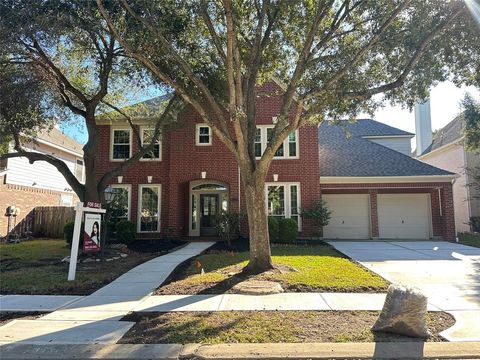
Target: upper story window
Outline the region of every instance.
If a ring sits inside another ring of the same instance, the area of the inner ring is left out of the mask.
[[[111,160],[123,160],[127,159],[131,157],[131,129],[112,129],[111,137],[112,141]]]
[[[161,159],[161,142],[158,138],[152,150],[144,155],[141,160],[149,160],[156,161],[154,160],[160,161]],[[141,136],[142,146],[148,146],[151,142],[154,135],[155,129],[143,128],[141,130]]]
[[[212,136],[211,127],[207,125],[201,124],[197,124],[196,129],[196,145],[199,146],[207,146],[212,144]]]
[[[84,182],[84,163],[82,159],[76,159],[75,170],[75,177],[78,178],[76,179],[82,183]]]
[[[275,154],[274,159],[299,159],[298,129],[289,135],[280,146],[277,150]],[[255,155],[258,159],[261,157],[273,135],[273,125],[261,125],[257,126],[255,140]]]

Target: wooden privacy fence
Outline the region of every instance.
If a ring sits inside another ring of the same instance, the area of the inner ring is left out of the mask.
[[[64,226],[67,222],[74,221],[75,214],[74,207],[52,206],[46,206],[42,207],[36,207],[34,210],[34,217],[33,232],[35,235],[39,235],[56,238],[61,238],[63,235]]]

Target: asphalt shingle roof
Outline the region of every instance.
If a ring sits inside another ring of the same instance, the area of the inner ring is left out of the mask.
[[[413,134],[371,119],[359,119],[352,123],[345,121],[341,121],[342,127],[355,136],[402,136],[406,135],[415,136]]]
[[[462,137],[463,133],[464,119],[462,115],[459,115],[453,120],[444,127],[436,132],[433,138],[431,145],[425,149],[422,155],[426,154],[443,146],[447,145],[456,141]]]
[[[388,128],[395,129],[371,120],[366,121],[362,120],[355,123],[348,123],[347,128],[352,136],[348,138],[343,128],[337,125],[326,123],[320,124],[319,133],[320,176],[341,177],[366,177],[389,176],[420,176],[443,175],[453,175],[453,173],[443,170],[386,147],[363,138],[361,136],[395,135],[391,129],[389,134],[382,132]],[[398,135],[410,134],[399,129]]]

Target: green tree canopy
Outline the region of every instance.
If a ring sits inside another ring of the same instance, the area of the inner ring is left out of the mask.
[[[31,162],[46,161],[56,166],[82,201],[102,201],[104,189],[112,178],[122,173],[154,147],[159,136],[162,122],[169,117],[172,106],[162,107],[160,113],[152,119],[153,134],[150,143],[140,144],[130,159],[103,173],[99,181],[95,161],[98,145],[96,120],[99,113],[112,110],[129,121],[135,134],[139,135],[128,112],[119,111],[118,106],[136,91],[150,85],[149,76],[128,57],[105,25],[93,0],[4,0],[0,5],[0,40],[2,75],[11,77],[2,90],[2,111],[9,114],[2,118],[2,131],[15,141],[15,152],[6,153],[5,148],[0,155],[0,159],[23,156]],[[88,133],[88,140],[84,147],[85,183],[81,183],[61,160],[48,155],[29,151],[22,147],[20,133],[24,136],[36,130],[50,126],[53,118],[57,123],[72,120],[84,123]],[[177,102],[174,96],[169,102]],[[40,111],[48,108],[48,113]],[[28,113],[36,115],[29,118]],[[55,112],[57,116],[50,116]]]
[[[476,151],[480,151],[480,103],[473,98],[470,94],[466,94],[462,102],[462,107],[465,109],[462,115],[464,118],[464,125],[465,145],[468,150]]]

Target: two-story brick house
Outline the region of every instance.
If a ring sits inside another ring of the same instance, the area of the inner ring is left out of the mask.
[[[455,235],[451,189],[452,174],[425,164],[401,153],[405,151],[395,137],[409,142],[412,135],[373,121],[367,124],[359,120],[357,133],[350,141],[335,127],[308,125],[300,128],[286,139],[272,163],[267,178],[265,193],[269,215],[296,219],[302,237],[310,237],[314,230],[300,215],[301,208],[307,208],[321,199],[322,194],[334,212],[330,224],[325,230],[325,235],[331,238],[441,238],[452,240]],[[246,213],[240,172],[234,157],[196,113],[188,110],[179,115],[177,123],[164,127],[158,146],[152,153],[135,164],[112,185],[124,194],[125,217],[136,223],[139,238],[161,238],[167,233],[193,237],[214,235],[214,217],[222,209]],[[97,120],[99,134],[98,163],[99,175],[130,156],[138,144],[130,126],[119,118],[104,117]],[[281,98],[274,96],[258,96],[257,101],[257,135],[255,141],[256,152],[259,157],[266,146],[281,105]],[[140,117],[134,120],[142,139],[148,140],[151,129],[149,120]],[[157,106],[161,98],[148,100],[147,106]],[[361,156],[353,163],[349,162],[352,156]],[[374,167],[369,161],[383,166]],[[393,166],[394,170],[389,173],[388,168]],[[371,158],[380,154],[380,159]]]

